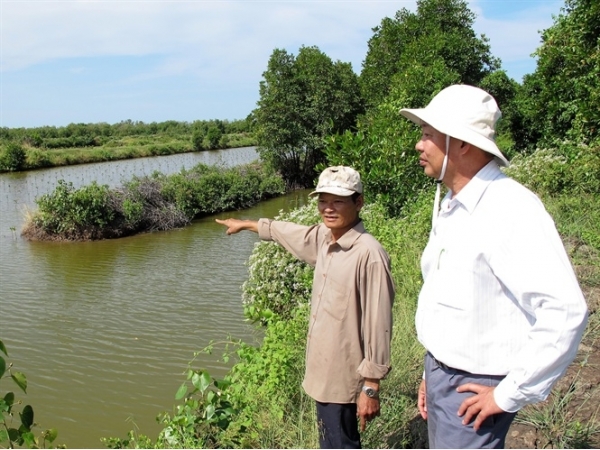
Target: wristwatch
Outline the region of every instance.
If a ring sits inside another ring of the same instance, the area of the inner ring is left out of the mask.
[[[364,385],[362,387],[362,391],[368,396],[366,397],[378,399],[379,397],[379,395],[378,390],[375,389],[371,387]]]

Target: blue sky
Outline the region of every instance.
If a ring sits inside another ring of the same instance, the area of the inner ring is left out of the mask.
[[[244,119],[257,105],[259,84],[272,51],[280,47],[296,55],[301,46],[316,46],[332,59],[350,63],[359,74],[373,28],[402,8],[415,10],[417,1],[337,1],[235,1],[215,0],[211,1],[47,0],[0,0],[0,127],[66,126],[70,123],[115,123],[128,119],[145,122]],[[564,4],[563,0],[469,0],[469,7],[477,15],[474,30],[489,37],[493,55],[499,57],[508,75],[520,82],[523,75],[535,71],[535,61],[530,55],[540,44],[540,31],[550,27]]]

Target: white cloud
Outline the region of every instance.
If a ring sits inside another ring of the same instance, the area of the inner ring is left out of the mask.
[[[180,61],[185,58],[190,62],[179,67],[203,67],[216,61],[240,58],[242,62],[252,61],[257,55],[262,58],[276,47],[292,47],[295,51],[301,44],[338,47],[362,45],[365,51],[371,27],[376,26],[384,16],[393,14],[397,5],[389,2],[364,1],[358,2],[231,2],[223,1],[167,2],[101,1],[97,2],[59,1],[32,2],[28,1],[4,1],[2,8],[2,47],[3,53],[2,70],[16,70],[50,60],[65,58],[125,55],[172,55]]]

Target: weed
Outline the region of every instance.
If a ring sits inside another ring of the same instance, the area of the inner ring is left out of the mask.
[[[544,438],[544,447],[557,448],[593,448],[592,441],[593,437],[600,432],[600,425],[596,419],[600,406],[597,404],[590,420],[582,422],[578,415],[581,410],[587,406],[591,395],[581,395],[582,388],[579,384],[577,375],[574,380],[564,389],[557,389],[551,393],[550,399],[542,403],[529,406],[520,411],[515,420],[516,423],[520,423],[534,427]],[[578,405],[573,407],[574,400],[584,397],[584,400]]]

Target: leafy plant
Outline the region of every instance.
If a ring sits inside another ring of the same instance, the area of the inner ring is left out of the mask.
[[[227,381],[214,379],[206,370],[195,370],[190,367],[187,371],[187,380],[192,386],[192,391],[188,394],[188,387],[187,383],[182,384],[175,395],[177,400],[185,399],[183,404],[177,406],[173,415],[164,414],[161,419],[165,426],[158,437],[169,447],[187,447],[192,436],[196,441],[196,445],[212,447],[216,444],[219,431],[227,429],[234,411],[229,400],[226,390],[229,385]]]
[[[203,143],[204,139],[204,134],[201,129],[195,129],[192,134],[191,143],[192,141],[192,146],[195,151],[199,151],[204,149]]]
[[[31,448],[45,448],[46,443],[52,443],[56,438],[58,433],[56,429],[49,429],[42,431],[38,438],[33,431],[35,425],[33,408],[29,405],[23,406],[18,414],[18,424],[13,425],[17,412],[15,407],[21,404],[21,401],[16,400],[14,392],[8,391],[0,400],[0,446],[6,445],[10,448],[14,448],[16,445]],[[0,380],[10,378],[24,394],[27,390],[27,379],[24,373],[12,370],[12,362],[7,366],[6,360],[0,354]],[[0,339],[0,350],[5,356],[9,356],[7,350],[3,342]]]

